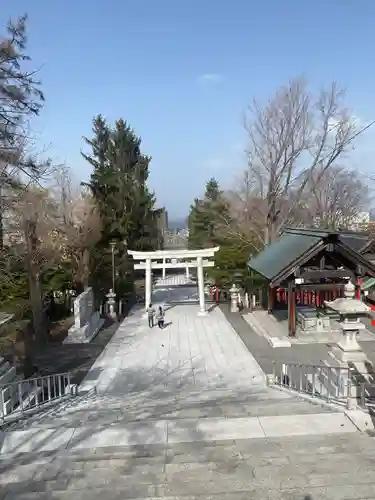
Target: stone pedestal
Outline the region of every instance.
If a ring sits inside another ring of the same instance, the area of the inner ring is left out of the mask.
[[[365,354],[358,343],[357,338],[358,332],[367,328],[359,320],[357,317],[357,321],[348,323],[342,322],[340,324],[342,334],[342,338],[335,347],[333,347],[332,351],[337,359],[345,363],[350,363],[363,362],[366,358]]]
[[[64,343],[89,343],[97,334],[105,322],[100,316],[99,311],[96,311],[94,307],[94,300],[92,288],[87,288],[82,294],[78,295],[74,301],[73,310],[74,308],[74,324],[68,331],[68,335],[64,341]]]

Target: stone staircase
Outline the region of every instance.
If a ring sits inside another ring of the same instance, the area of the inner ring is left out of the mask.
[[[212,442],[168,443],[164,445],[98,446],[94,449],[66,450],[23,453],[16,456],[0,458],[0,493],[5,500],[95,500],[160,499],[165,498],[233,500],[247,499],[262,500],[269,499],[326,500],[375,499],[375,478],[374,474],[375,450],[373,439],[364,434],[354,433],[336,434],[332,435],[294,436],[254,439],[219,440]]]
[[[357,433],[357,429],[342,411],[315,404],[274,388],[260,388],[255,386],[247,392],[221,389],[191,392],[176,397],[175,391],[145,407],[143,397],[115,394],[93,394],[72,399],[59,405],[3,427],[2,455],[58,450],[62,452],[111,446],[162,445],[190,442],[213,442],[225,440],[237,440],[299,435],[340,433]]]
[[[169,314],[173,326],[167,331],[150,331],[135,313],[126,320],[93,366],[81,388],[96,387],[96,391],[76,397],[5,427],[0,434],[0,500],[62,500],[66,499],[91,500],[157,499],[206,500],[279,499],[326,500],[375,497],[375,480],[373,472],[375,453],[371,437],[357,429],[342,410],[312,403],[288,392],[267,386],[265,374],[217,311],[204,320],[187,313],[189,306],[183,306],[179,312],[172,308]]]
[[[341,411],[320,405],[319,401],[313,402],[306,401],[293,395],[272,388],[253,390],[249,393],[220,390],[208,391],[204,395],[200,392],[190,392],[186,397],[166,399],[154,404],[152,408],[146,408],[140,405],[140,401],[130,399],[126,403],[126,397],[93,394],[75,398],[25,418],[4,426],[3,430],[7,432],[39,428],[59,428],[63,426],[78,427],[83,425],[108,426],[114,424],[125,425],[137,422],[144,422],[167,421],[190,419],[224,418],[231,419],[248,417],[253,418],[267,416],[286,416],[331,413]]]
[[[259,499],[324,499],[375,498],[375,480],[373,473],[375,454],[371,437],[360,433],[340,411],[307,401],[287,392],[250,383],[247,392],[242,387],[216,388],[184,387],[184,391],[166,387],[157,392],[152,387],[153,400],[145,388],[145,394],[95,393],[80,396],[5,427],[1,435],[2,449],[0,456],[0,492],[5,500],[98,499],[102,500],[213,497],[219,500],[244,498]]]

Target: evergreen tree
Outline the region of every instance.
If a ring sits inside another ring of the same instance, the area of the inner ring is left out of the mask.
[[[218,183],[216,179],[212,178],[206,184],[205,193],[203,199],[196,198],[190,209],[190,213],[188,218],[189,238],[189,248],[205,248],[215,246],[222,242],[220,235],[219,227],[225,216],[229,216],[229,212]]]
[[[102,239],[97,249],[103,262],[99,269],[102,275],[97,277],[104,289],[110,285],[110,256],[109,249],[111,241],[115,240],[117,252],[116,259],[120,281],[123,285],[130,280],[129,275],[130,270],[125,258],[126,247],[139,250],[146,249],[153,249],[157,241],[157,233],[156,222],[153,214],[154,210],[155,198],[148,188],[149,165],[151,158],[141,153],[141,140],[124,120],[120,119],[111,128],[100,115],[93,120],[93,139],[84,139],[92,150],[90,155],[83,154],[84,158],[92,165],[93,171],[88,185],[91,189],[93,197],[98,207],[103,225]],[[103,261],[103,254],[107,253]]]
[[[230,286],[235,275],[242,275],[244,282],[248,273],[247,264],[250,254],[250,250],[234,237],[230,237],[226,231],[224,226],[230,223],[230,213],[228,205],[216,179],[212,178],[206,183],[205,193],[203,199],[195,199],[194,203],[191,207],[188,220],[189,232],[189,248],[194,249],[205,248],[219,246],[220,248],[215,257],[215,268],[210,268],[207,272],[208,276],[217,284],[224,287]]]
[[[110,197],[115,195],[116,187],[114,180],[114,171],[108,160],[108,151],[110,143],[110,130],[104,118],[99,114],[93,121],[92,131],[93,135],[93,139],[84,138],[85,142],[91,149],[91,154],[87,155],[81,152],[84,159],[89,162],[93,169],[91,174],[90,181],[87,185],[90,189],[103,219],[105,231],[108,232],[108,222],[111,218],[110,206],[106,203]],[[105,239],[109,238],[107,233]]]
[[[17,175],[21,173],[32,178],[40,172],[40,166],[34,160],[25,154],[25,147],[29,141],[28,121],[30,117],[38,115],[44,101],[44,96],[40,86],[40,82],[35,78],[36,72],[31,69],[30,64],[31,58],[26,54],[27,44],[27,16],[23,15],[14,21],[10,20],[7,25],[5,35],[0,37],[0,170],[0,250],[4,247],[3,225],[3,214],[7,206],[7,199],[6,192],[8,187],[16,185]]]
[[[25,138],[25,132],[23,128],[27,117],[38,114],[44,100],[39,81],[35,79],[35,72],[25,68],[31,58],[26,54],[27,38],[27,32],[26,28],[27,16],[23,15],[15,21],[8,21],[6,36],[0,37],[0,92],[1,96],[0,105],[0,160],[6,164],[10,163],[14,165],[19,161],[19,157],[14,156],[18,150],[19,140]]]

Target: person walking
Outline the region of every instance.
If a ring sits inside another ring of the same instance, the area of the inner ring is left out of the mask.
[[[164,325],[164,321],[165,313],[162,307],[163,306],[159,306],[157,316],[158,325],[160,329],[163,329]]]
[[[153,303],[150,303],[148,308],[147,309],[148,319],[148,323],[150,328],[153,328],[154,324],[154,320],[155,310],[152,304]]]

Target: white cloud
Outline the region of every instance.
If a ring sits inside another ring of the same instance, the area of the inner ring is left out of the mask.
[[[218,73],[204,73],[206,74],[199,75],[199,77],[197,79],[198,83],[216,83],[222,80],[222,75],[221,75]]]

